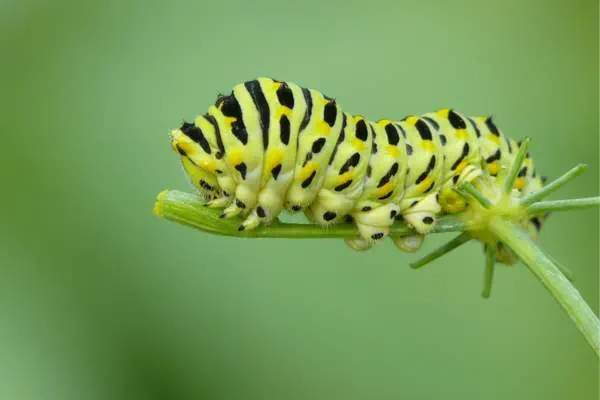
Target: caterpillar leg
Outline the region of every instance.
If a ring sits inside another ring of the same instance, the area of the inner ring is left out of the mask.
[[[315,201],[306,211],[307,218],[312,222],[322,225],[328,225],[344,221],[344,217],[351,211],[355,204],[355,200],[341,195],[337,195],[332,191],[325,189],[321,189],[319,192]]]
[[[385,238],[389,233],[389,229],[394,222],[400,208],[398,205],[390,203],[373,208],[369,206],[364,206],[357,211],[351,214],[354,219],[359,232],[360,238],[349,239],[345,242],[352,248],[356,250],[361,251],[369,249],[372,244]]]
[[[224,218],[232,218],[236,216],[244,213],[248,213],[255,206],[257,199],[257,194],[250,186],[243,184],[237,186],[235,193],[235,198],[231,204],[223,211],[222,216]]]
[[[362,238],[354,238],[350,239],[346,238],[348,239],[344,239],[346,244],[351,248],[356,251],[358,252],[362,252],[368,250],[372,247],[372,243],[369,241]]]
[[[434,192],[420,200],[412,206],[402,211],[402,214],[407,223],[411,225],[419,234],[426,234],[431,230],[435,223],[436,219],[436,215],[440,213],[441,209],[437,199],[437,193]]]
[[[417,251],[421,247],[424,240],[425,236],[420,234],[415,234],[411,235],[398,237],[393,237],[391,238],[393,242],[400,250],[411,253]]]
[[[283,204],[280,197],[276,191],[268,189],[264,189],[258,196],[258,202],[256,206],[240,226],[239,230],[249,230],[254,229],[263,223],[267,224],[278,217],[283,207]]]
[[[219,197],[211,200],[206,203],[205,204],[206,207],[213,208],[225,208],[230,205],[231,201],[232,203],[232,198],[229,196],[222,196],[224,197]]]

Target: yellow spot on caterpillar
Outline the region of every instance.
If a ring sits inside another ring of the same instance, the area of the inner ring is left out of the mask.
[[[316,109],[320,108],[325,106],[329,101],[325,99],[321,93],[317,92],[311,90],[312,97],[313,101],[313,107]]]
[[[422,144],[423,149],[429,152],[433,152],[435,150],[435,146],[431,140],[424,140]]]
[[[178,139],[175,144],[183,151],[187,154],[190,155],[194,154],[196,149],[196,146],[188,141]]]
[[[457,129],[455,133],[457,139],[466,140],[467,138],[467,130],[465,129]]]
[[[514,187],[519,190],[522,190],[525,186],[525,179],[524,177],[520,177],[516,179]]]
[[[459,174],[465,169],[468,164],[469,163],[465,160],[463,160],[457,167],[455,170],[456,173]]]
[[[443,118],[448,118],[449,112],[450,110],[447,108],[443,108],[438,110],[434,113],[436,114]]]
[[[354,179],[355,175],[355,171],[353,169],[352,171],[348,171],[340,175],[336,178],[336,186],[342,185],[351,180]]]
[[[487,171],[492,175],[497,175],[500,169],[500,166],[498,162],[496,161],[493,162],[488,164],[487,165]]]
[[[363,150],[366,146],[366,143],[359,139],[355,138],[353,139],[352,140],[352,146],[355,150],[359,151]]]
[[[489,140],[499,145],[500,143],[500,137],[492,134],[489,135]]]
[[[418,189],[420,193],[424,193],[434,182],[435,181],[433,177],[429,176],[421,182],[418,186]]]
[[[291,121],[291,112],[292,110],[285,106],[280,106],[278,107],[277,108],[276,115],[276,119],[279,120],[280,120],[281,116],[284,115],[286,115]]]
[[[382,127],[384,127],[390,123],[390,120],[384,119],[377,121],[377,124]]]
[[[274,92],[275,90],[275,92],[281,87],[283,83],[282,82],[278,82],[274,81],[272,83],[272,88]]]
[[[466,202],[463,197],[458,194],[452,188],[446,187],[440,191],[439,201],[442,208],[445,213],[455,214],[464,210],[466,206]]]
[[[235,166],[242,162],[243,156],[242,152],[238,149],[234,149],[234,150],[229,151],[227,156],[228,164]]]
[[[398,147],[393,145],[386,145],[386,150],[390,156],[396,158],[400,155],[400,151]]]
[[[394,189],[394,182],[389,182],[384,185],[376,190],[376,196],[378,197],[382,197],[387,194]]]
[[[318,132],[323,135],[327,136],[329,134],[331,127],[323,120],[317,122],[317,132]]]
[[[269,175],[274,167],[281,163],[281,162],[283,158],[283,152],[280,150],[269,150],[267,155],[266,158],[266,162],[264,170],[264,174]]]
[[[214,173],[216,169],[216,162],[212,160],[202,160],[200,163],[200,167],[208,172]]]
[[[298,182],[302,182],[308,178],[313,172],[319,168],[319,164],[318,163],[314,161],[310,161],[300,172],[298,175],[297,180]]]
[[[232,124],[237,121],[237,118],[233,117],[224,117],[223,119],[223,123],[230,128],[231,128]]]
[[[418,117],[414,116],[409,116],[411,117],[407,117],[405,121],[410,125],[415,126],[416,122],[418,121]]]

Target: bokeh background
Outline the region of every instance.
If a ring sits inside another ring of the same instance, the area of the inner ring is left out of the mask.
[[[211,236],[155,218],[151,212],[155,194],[166,188],[191,190],[166,139],[168,130],[204,111],[219,92],[228,92],[235,83],[264,75],[296,82],[336,97],[345,109],[375,118],[399,118],[449,105],[471,115],[493,113],[507,135],[533,138],[531,150],[542,173],[555,177],[582,160],[590,164],[589,172],[560,193],[561,198],[598,195],[598,5],[596,1],[302,1],[295,4],[278,1],[54,1],[4,0],[0,2],[1,105],[0,110],[0,388],[0,399],[529,399],[598,399],[598,361],[577,329],[524,266],[498,269],[492,299],[480,298],[483,256],[478,245],[469,244],[420,272],[410,270],[407,263],[416,257],[398,252],[389,241],[366,253],[356,254],[336,240],[239,240]],[[582,211],[554,215],[543,230],[542,246],[575,272],[577,288],[598,313],[598,211]],[[426,252],[451,236],[438,235],[427,240]]]

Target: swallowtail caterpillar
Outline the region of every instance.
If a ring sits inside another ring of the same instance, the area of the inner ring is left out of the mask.
[[[415,251],[435,224],[438,215],[462,213],[468,205],[456,189],[461,184],[484,178],[501,187],[501,175],[513,162],[521,144],[503,135],[491,117],[466,117],[452,109],[442,109],[419,116],[409,116],[399,120],[368,121],[364,116],[346,113],[335,100],[315,90],[268,78],[259,78],[235,86],[230,94],[219,96],[208,112],[170,132],[172,147],[180,156],[184,170],[211,207],[222,208],[222,218],[243,217],[239,230],[250,230],[275,220],[282,211],[303,212],[311,222],[325,226],[350,221],[357,225],[359,235],[345,242],[355,250],[365,250],[386,237],[393,222],[403,218],[415,231],[414,236],[391,238],[399,248],[406,251]],[[544,178],[536,174],[532,158],[527,154],[514,185],[513,196],[520,197],[542,189]],[[541,228],[543,216],[525,218],[522,223],[534,237]],[[511,255],[500,247],[496,255],[498,262],[513,263]]]

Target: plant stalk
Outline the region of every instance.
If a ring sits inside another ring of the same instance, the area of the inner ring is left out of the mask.
[[[564,200],[542,201],[532,204],[527,208],[527,212],[532,215],[537,214],[543,214],[549,212],[567,211],[577,209],[597,207],[600,203],[600,197],[592,197],[586,198]]]
[[[342,224],[335,224],[325,228],[315,224],[289,223],[274,222],[267,226],[261,226],[253,230],[239,232],[238,228],[242,221],[240,218],[220,219],[221,210],[204,207],[204,202],[199,196],[174,190],[166,190],[159,194],[154,207],[154,213],[159,217],[198,229],[216,235],[250,238],[290,238],[299,239],[306,238],[310,239],[321,238],[350,238],[357,237],[358,231],[355,225],[346,223]],[[443,216],[437,220],[432,232],[436,233],[465,231],[469,225],[456,216]],[[410,234],[414,234],[414,230],[404,223],[397,222],[390,229],[390,236],[404,236]]]
[[[554,264],[552,260],[546,256],[544,252],[536,246],[529,236],[510,222],[498,217],[494,217],[490,220],[488,228],[498,239],[511,248],[524,263],[542,283],[563,308],[597,354],[600,356],[600,321],[576,289]]]

